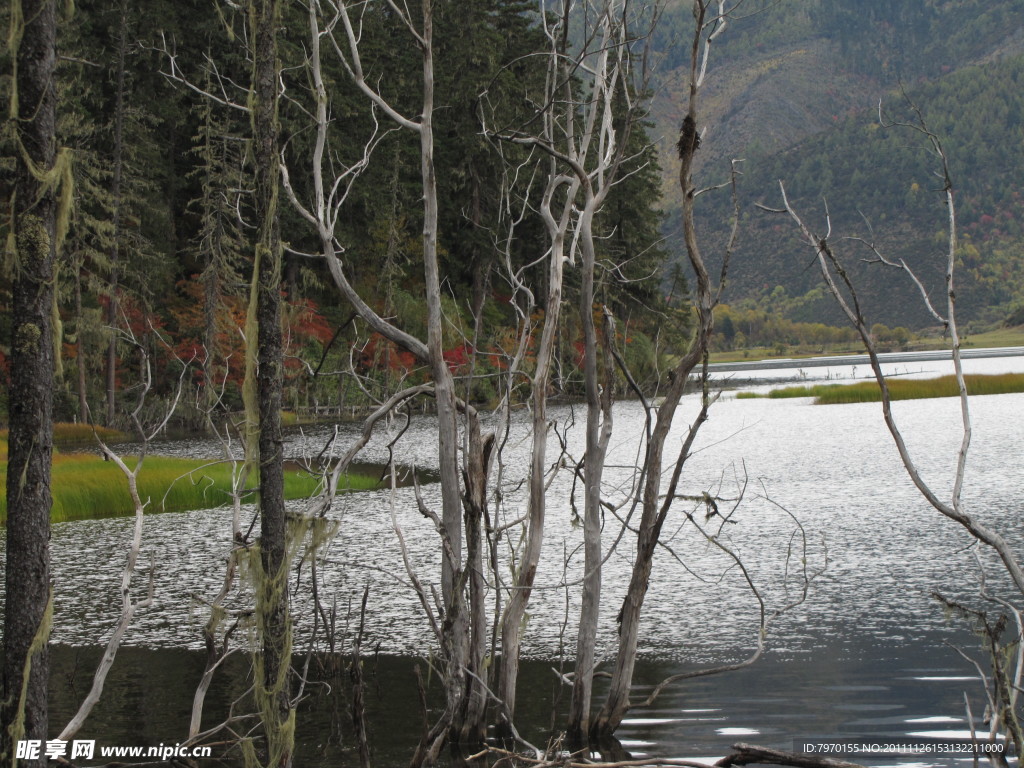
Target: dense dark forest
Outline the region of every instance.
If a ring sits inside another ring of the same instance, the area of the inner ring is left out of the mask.
[[[767,312],[781,322],[842,324],[787,229],[754,205],[777,203],[779,179],[797,204],[824,214],[824,200],[837,231],[874,240],[890,254],[918,264],[933,250],[945,219],[927,150],[909,132],[878,123],[878,100],[891,120],[906,119],[905,93],[946,143],[958,189],[963,240],[960,300],[965,318],[991,324],[1005,320],[1024,302],[1023,238],[1015,179],[1020,177],[1021,103],[1020,3],[870,2],[815,1],[753,4],[730,23],[728,48],[713,65],[717,78],[709,103],[713,126],[696,163],[721,177],[731,157],[743,157],[742,226],[727,300],[744,312]],[[144,339],[169,372],[172,358],[195,359],[197,381],[225,382],[224,406],[239,407],[253,229],[251,135],[244,106],[247,69],[242,19],[204,2],[132,4],[82,2],[58,36],[59,140],[71,152],[75,191],[56,285],[60,356],[57,413],[60,420],[117,420],[119,392],[127,387],[125,329]],[[510,170],[527,151],[487,136],[484,114],[498,131],[530,123],[543,73],[534,55],[540,43],[533,9],[521,1],[473,2],[438,7],[436,160],[440,207],[438,234],[448,321],[464,340],[447,351],[452,367],[499,372],[518,320],[506,271],[537,262],[548,246],[540,216],[522,216],[509,243],[499,243],[513,208],[506,195]],[[654,32],[655,76],[651,119],[631,131],[629,166],[596,217],[603,267],[598,284],[621,288],[609,295],[639,378],[654,376],[657,345],[681,345],[690,316],[672,308],[686,293],[677,218],[660,211],[678,209],[670,142],[655,140],[677,123],[689,6],[670,2]],[[378,312],[416,333],[425,331],[421,276],[414,260],[422,224],[417,143],[381,122],[337,63],[328,63],[333,158],[347,166],[365,160],[335,221],[350,280]],[[284,319],[289,410],[366,402],[366,394],[335,372],[352,367],[378,394],[416,369],[410,355],[365,326],[331,289],[312,231],[293,206],[282,205]],[[297,196],[308,196],[314,132],[303,11],[283,9],[281,136]],[[385,13],[364,15],[369,46],[364,59],[399,108],[414,109],[418,57],[404,45],[381,46],[401,33]],[[902,285],[878,269],[856,265],[873,321],[916,329],[929,323]],[[731,203],[725,193],[703,197],[696,213],[702,228],[714,240],[727,237]],[[580,391],[572,372],[577,329],[571,323],[561,332],[559,389]],[[539,182],[518,193],[523,210],[536,210],[542,191]],[[485,375],[475,380],[473,398],[485,402],[496,394]],[[793,332],[751,336],[759,347],[788,342]],[[566,301],[573,301],[574,277],[568,276]]]
[[[126,331],[147,347],[169,375],[179,360],[194,362],[196,380],[223,384],[222,407],[238,409],[244,366],[244,332],[254,233],[251,132],[245,106],[248,71],[243,16],[203,2],[135,4],[118,2],[78,3],[73,23],[61,24],[59,39],[59,142],[71,150],[75,194],[56,285],[60,358],[56,418],[116,423],[133,376]],[[499,243],[507,217],[518,216],[508,198],[510,166],[527,160],[528,151],[484,135],[483,115],[499,130],[530,124],[544,75],[535,12],[521,0],[439,5],[436,47],[436,160],[440,202],[438,235],[447,322],[461,341],[445,351],[453,371],[500,372],[519,323],[506,273],[539,262],[548,246],[540,217],[526,215],[507,244]],[[331,161],[352,166],[366,158],[334,225],[351,282],[376,311],[417,335],[426,332],[422,273],[416,261],[423,226],[418,145],[372,112],[336,60],[324,63],[334,133],[328,151]],[[361,404],[399,380],[423,378],[410,354],[369,329],[339,299],[316,252],[316,233],[281,194],[287,409]],[[630,342],[626,352],[642,377],[653,370],[655,335],[663,342],[685,342],[686,313],[665,325],[670,299],[661,278],[667,255],[660,233],[659,174],[654,147],[642,123],[632,130],[624,173],[595,220],[603,268],[598,285],[623,285],[610,301]],[[281,143],[296,196],[306,200],[312,191],[310,165],[315,135],[304,9],[289,5],[283,9]],[[383,45],[406,32],[387,12],[374,11],[361,18],[368,44],[363,63],[398,109],[415,114],[419,57],[406,45]],[[557,386],[570,393],[581,385],[571,372],[580,342],[569,326],[560,343],[565,374]],[[543,190],[539,181],[523,186],[514,205],[535,211]],[[481,374],[472,397],[485,402],[496,394]],[[352,370],[364,379],[359,387],[337,372]],[[677,303],[686,297],[681,282],[674,292]],[[570,277],[564,299],[575,301]],[[178,418],[196,419],[186,405]]]

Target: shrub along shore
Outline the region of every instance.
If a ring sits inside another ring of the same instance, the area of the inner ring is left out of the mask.
[[[881,391],[876,381],[872,379],[852,384],[827,384],[785,387],[765,393],[741,392],[736,395],[737,399],[768,398],[774,399],[812,397],[816,405],[843,404],[865,402],[876,402],[881,400]],[[955,376],[950,375],[929,379],[887,379],[891,400],[920,399],[957,396],[959,391]],[[994,375],[965,375],[965,381],[969,395],[986,395],[1024,392],[1024,374],[1010,373]]]
[[[67,454],[55,452],[51,480],[53,499],[50,521],[55,522],[130,515],[135,513],[126,478],[115,463],[93,454]],[[229,503],[232,483],[232,464],[149,455],[139,475],[139,494],[144,503],[148,500],[147,513],[181,511],[219,507]],[[285,495],[289,500],[311,496],[319,490],[320,478],[295,466],[285,466]],[[4,430],[0,435],[0,525],[6,525],[7,438]],[[350,474],[339,482],[339,488],[347,490],[368,490],[379,486],[376,478],[359,474]],[[74,436],[62,434],[59,440],[66,445],[76,442]],[[256,487],[258,480],[250,476],[246,487]],[[135,467],[135,458],[125,458],[130,469]],[[252,493],[242,500],[255,501]],[[91,440],[91,429],[85,427]]]

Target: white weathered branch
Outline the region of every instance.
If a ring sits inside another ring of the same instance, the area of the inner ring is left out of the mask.
[[[902,464],[914,485],[931,506],[941,514],[961,525],[969,534],[994,550],[1004,565],[1017,590],[1024,595],[1024,569],[1012,547],[1000,533],[980,522],[964,510],[961,497],[971,436],[971,424],[966,386],[963,374],[955,314],[955,296],[952,288],[956,246],[956,224],[951,181],[941,145],[932,132],[924,130],[942,159],[943,175],[946,180],[945,193],[949,214],[950,235],[946,270],[948,319],[951,336],[954,367],[959,389],[963,433],[957,459],[952,496],[949,502],[943,501],[925,480],[918,469],[892,413],[891,397],[877,354],[875,343],[860,310],[856,290],[828,243],[828,234],[818,238],[806,225],[791,205],[781,181],[780,186],[785,211],[793,220],[810,246],[814,249],[821,273],[833,297],[857,331],[869,355],[870,363],[881,392],[883,419],[897,448]],[[848,300],[840,290],[836,276],[841,280],[849,295]]]

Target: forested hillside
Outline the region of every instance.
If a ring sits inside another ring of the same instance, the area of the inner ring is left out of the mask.
[[[786,313],[790,319],[840,321],[831,303],[817,292],[805,297],[818,283],[817,271],[806,268],[813,254],[797,241],[788,220],[758,211],[754,202],[780,207],[778,181],[783,179],[794,203],[815,227],[824,230],[824,200],[832,216],[834,234],[872,239],[889,254],[919,266],[931,289],[941,288],[941,268],[930,257],[941,251],[946,214],[926,142],[912,130],[879,126],[879,101],[890,119],[907,120],[911,115],[900,89],[921,109],[930,129],[940,136],[951,161],[963,238],[959,298],[964,319],[999,322],[1024,300],[1024,243],[1020,229],[1021,70],[1024,51],[1024,2],[983,2],[802,0],[798,2],[762,3],[764,10],[734,22],[722,36],[717,67],[712,64],[711,111],[700,154],[707,185],[724,180],[730,158],[743,158],[743,222],[728,299]],[[922,327],[930,321],[911,289],[882,269],[858,264],[869,252],[850,243],[844,252],[862,288],[872,322]],[[662,84],[654,103],[659,133],[671,137],[678,126],[681,81],[669,67],[660,73]],[[731,205],[724,192],[700,201],[701,226],[724,237]],[[669,11],[662,47],[669,47],[674,22],[684,27],[688,9],[684,2]],[[670,147],[664,151],[666,206],[671,210],[675,194]],[[673,67],[679,57],[666,53],[665,65]]]

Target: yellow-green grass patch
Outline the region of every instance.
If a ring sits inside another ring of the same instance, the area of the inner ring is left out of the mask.
[[[97,435],[105,442],[115,442],[130,439],[127,434],[114,429],[81,423],[70,423],[58,422],[53,424],[53,440],[56,445],[69,446],[95,445],[95,439]],[[9,429],[0,429],[0,460],[7,460]]]
[[[862,402],[876,402],[881,400],[881,391],[875,379],[846,385],[830,384],[786,387],[772,390],[767,393],[739,392],[736,399],[744,399],[764,397],[775,399],[813,397],[815,404],[844,404]],[[958,396],[959,390],[955,376],[950,375],[929,379],[888,379],[887,383],[892,400],[920,399]],[[968,394],[975,395],[1006,394],[1024,392],[1024,374],[1010,373],[993,375],[972,374],[964,376]]]
[[[65,454],[54,457],[51,482],[53,501],[51,516],[52,522],[130,515],[134,513],[126,478],[114,462],[106,461],[96,455],[78,454]],[[146,512],[179,511],[217,507],[228,503],[231,484],[231,464],[187,459],[152,456],[146,458],[139,476],[139,494],[144,502],[149,500]],[[309,497],[320,489],[320,478],[302,470],[290,467],[285,470],[285,496],[289,499]],[[367,490],[379,486],[375,478],[359,475],[350,475],[339,483],[339,488],[351,490]],[[0,523],[6,524],[6,460],[0,463]],[[247,486],[251,488],[257,484],[256,478],[249,478]],[[135,459],[126,460],[129,467],[135,467]],[[254,501],[254,493],[243,500]]]

